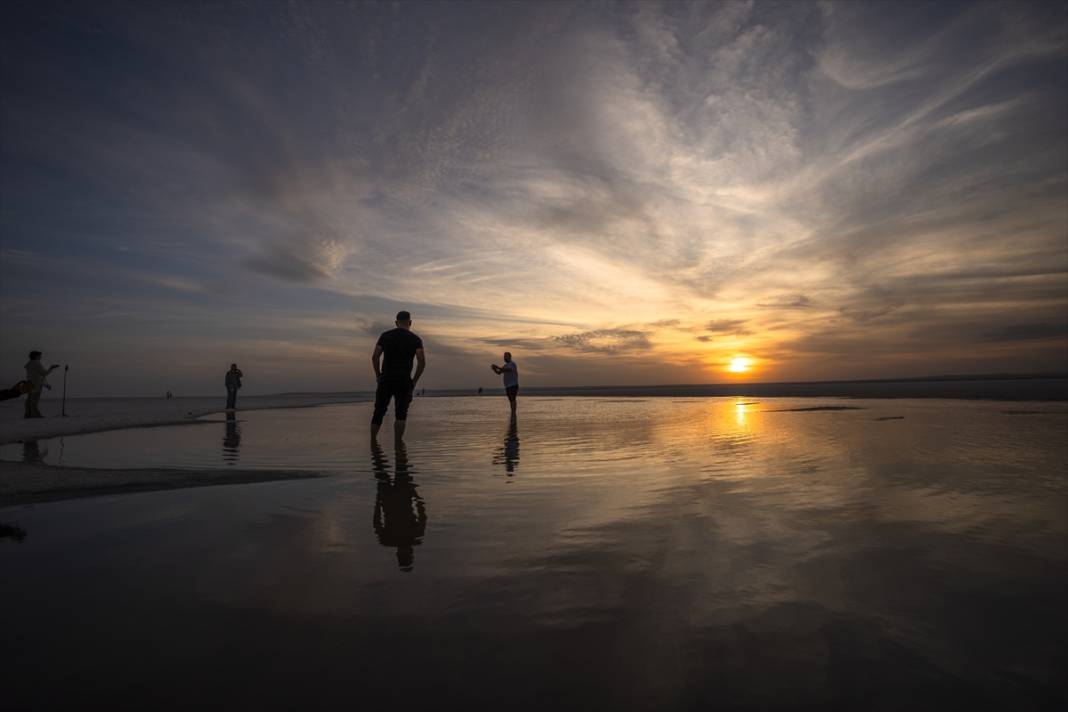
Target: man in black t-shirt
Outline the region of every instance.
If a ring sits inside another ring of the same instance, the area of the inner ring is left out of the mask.
[[[396,317],[396,328],[385,332],[380,335],[372,356],[372,362],[378,384],[371,426],[371,439],[376,439],[391,397],[394,401],[395,413],[394,426],[395,438],[398,442],[402,440],[405,428],[408,409],[416,384],[424,371],[426,363],[422,340],[410,330],[412,322],[408,311],[399,311]],[[415,375],[411,375],[413,360],[418,361]]]

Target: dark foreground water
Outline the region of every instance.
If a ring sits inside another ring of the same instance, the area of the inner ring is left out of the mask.
[[[136,430],[39,442],[29,458],[110,466],[306,467],[333,475],[319,479],[111,496],[0,509],[3,708],[111,706],[146,709],[228,706],[237,709],[504,707],[510,709],[1055,709],[1067,701],[1065,674],[1068,663],[1068,439],[1064,404],[788,399],[524,399],[517,427],[510,427],[503,398],[417,399],[406,449],[395,450],[387,422],[381,450],[368,447],[366,405],[240,413],[237,422]]]

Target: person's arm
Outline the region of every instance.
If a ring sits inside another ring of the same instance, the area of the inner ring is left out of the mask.
[[[376,380],[377,383],[381,378],[381,359],[383,354],[383,350],[380,344],[376,344],[371,358]]]
[[[502,369],[498,366],[495,364],[491,364],[491,368],[494,372],[495,373],[499,375],[501,373]]]
[[[413,389],[421,376],[425,370],[426,362],[425,352],[423,348],[418,348],[416,351],[417,366],[416,371],[412,379],[412,385]]]
[[[46,375],[59,368],[61,364],[54,364],[50,366],[50,367],[47,371],[45,375]]]

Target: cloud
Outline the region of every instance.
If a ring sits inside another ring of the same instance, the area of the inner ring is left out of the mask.
[[[881,307],[870,309],[859,309],[851,307],[841,307],[840,311],[842,315],[858,323],[866,323],[891,313],[901,306],[898,304],[888,304]]]
[[[1008,342],[1053,339],[1062,339],[1068,335],[1068,323],[1031,323],[1027,324],[1013,324],[1004,326],[981,333],[978,337],[981,341],[1000,342]]]
[[[649,337],[651,332],[635,329],[613,328],[602,329],[537,338],[491,338],[481,339],[485,343],[500,347],[527,350],[533,352],[551,352],[563,349],[585,353],[610,354],[623,354],[646,351],[653,347]]]
[[[802,309],[812,307],[812,300],[807,296],[803,294],[796,295],[778,297],[770,301],[757,303],[757,306],[765,308],[788,309]]]
[[[294,250],[280,245],[267,248],[260,253],[245,260],[244,264],[252,270],[267,275],[296,282],[313,282],[324,279],[329,275],[326,271],[303,255],[296,254]]]
[[[590,353],[615,353],[647,350],[652,347],[646,332],[622,329],[604,329],[553,337],[554,342],[575,350]]]
[[[704,327],[706,331],[717,333],[730,333],[738,335],[746,335],[752,332],[745,328],[746,320],[742,319],[720,319],[708,322]]]
[[[881,350],[867,375],[895,375],[896,362],[945,372],[969,364],[1012,363],[1014,346],[1034,364],[1063,362],[1064,347],[1037,335],[1056,332],[1066,308],[1068,155],[1064,79],[1066,20],[1057,5],[1039,4],[735,3],[549,4],[393,6],[299,3],[204,14],[178,8],[72,7],[61,15],[24,5],[0,31],[14,62],[0,68],[4,97],[1,180],[6,202],[0,288],[6,310],[23,291],[35,294],[32,314],[81,313],[99,323],[94,339],[150,343],[162,332],[186,335],[191,323],[252,340],[320,345],[325,360],[345,350],[336,339],[364,339],[405,306],[455,361],[448,372],[466,384],[463,359],[479,346],[529,350],[545,383],[572,377],[556,351],[603,356],[605,380],[664,377],[640,364],[650,351],[701,380],[719,377],[709,364],[737,341],[761,360],[764,378],[831,376],[874,344]],[[16,314],[4,322],[5,343],[38,337]],[[301,315],[330,314],[330,330],[301,328]],[[83,261],[93,269],[59,268],[60,255]],[[134,315],[138,327],[122,327],[118,314]]]

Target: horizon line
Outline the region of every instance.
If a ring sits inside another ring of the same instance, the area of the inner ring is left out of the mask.
[[[542,385],[523,387],[529,390],[581,391],[635,389],[690,388],[710,388],[715,387],[732,388],[780,386],[883,383],[905,383],[951,381],[974,381],[1061,379],[1068,379],[1068,371],[1062,372],[951,374],[890,378],[875,378],[831,380],[789,381],[759,381],[696,383],[586,385],[580,386]],[[248,398],[260,398],[286,396],[316,396],[373,395],[374,389],[361,390],[325,391],[289,391],[244,395]],[[426,388],[427,393],[476,391],[479,387],[448,387]],[[141,395],[137,396],[76,396],[67,399],[87,398],[106,399],[147,398],[156,399],[162,397],[157,395]],[[215,398],[219,395],[207,394],[174,396],[177,398]],[[504,390],[498,386],[482,387],[484,391]],[[55,395],[44,400],[53,400]]]

